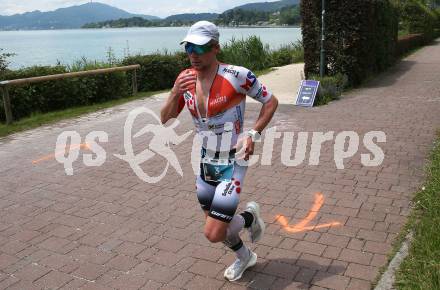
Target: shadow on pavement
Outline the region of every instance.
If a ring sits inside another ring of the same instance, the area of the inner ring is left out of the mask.
[[[346,267],[338,266],[331,266],[331,273],[326,271],[328,267],[306,259],[288,259],[282,258],[280,259],[269,259],[259,263],[257,261],[257,265],[245,272],[242,279],[237,282],[242,285],[246,285],[248,289],[254,289],[263,290],[268,289],[272,290],[295,289],[309,289],[312,285],[312,284],[332,276],[344,273]]]
[[[405,59],[399,60],[391,67],[387,70],[379,74],[359,87],[359,89],[366,88],[376,88],[392,86],[394,84],[408,71],[418,62],[408,59],[412,55],[408,55]],[[419,48],[421,49],[432,46],[436,46],[440,43],[440,39],[436,39],[431,43]]]
[[[375,88],[388,87],[394,84],[407,72],[416,64],[416,62],[408,59],[402,59],[404,60],[397,61],[396,64],[391,67],[385,71],[375,76],[370,80],[367,81],[359,87],[359,89],[368,88]]]

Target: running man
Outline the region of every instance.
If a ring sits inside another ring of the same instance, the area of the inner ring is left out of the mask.
[[[216,140],[213,148],[204,142],[202,146],[200,172],[196,180],[197,196],[206,217],[204,233],[207,239],[213,243],[222,242],[235,252],[237,258],[234,263],[225,270],[224,277],[230,281],[239,280],[246,269],[256,264],[257,255],[244,245],[239,234],[244,227],[249,231],[250,240],[254,243],[261,239],[266,225],[260,216],[260,206],[255,202],[247,203],[245,211],[235,215],[237,209],[247,167],[243,160],[247,161],[254,151],[254,142],[259,140],[261,133],[270,121],[278,105],[278,101],[266,87],[260,83],[253,73],[246,68],[220,63],[216,58],[220,50],[218,29],[213,23],[206,21],[199,21],[191,27],[182,42],[193,67],[180,73],[168,98],[161,111],[162,124],[178,116],[185,105],[191,114],[198,134],[212,136]],[[243,129],[246,95],[262,103],[262,108],[253,129],[243,134]],[[223,142],[222,137],[230,141]]]

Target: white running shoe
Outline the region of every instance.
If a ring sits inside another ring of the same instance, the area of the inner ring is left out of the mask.
[[[224,275],[225,278],[230,281],[235,281],[240,279],[246,269],[255,265],[257,260],[257,254],[249,250],[250,254],[248,259],[246,260],[248,261],[241,261],[240,259],[236,259],[236,261],[230,266],[225,270]]]
[[[256,202],[252,201],[247,203],[245,211],[247,211],[253,214],[254,218],[254,219],[250,227],[248,228],[249,234],[250,239],[252,243],[258,242],[262,237],[264,233],[265,229],[265,225],[263,220],[260,215],[260,208],[259,206]]]

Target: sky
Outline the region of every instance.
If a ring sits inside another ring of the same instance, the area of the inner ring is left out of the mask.
[[[273,0],[182,0],[178,1],[174,0],[101,0],[92,2],[100,2],[114,6],[132,13],[152,15],[161,17],[165,17],[170,15],[184,13],[199,13],[203,12],[220,13],[226,10],[246,3],[265,2],[273,2]],[[11,0],[0,0],[0,15],[9,15],[37,10],[44,11],[50,11],[59,8],[83,4],[91,1],[89,0],[28,0],[23,1]]]

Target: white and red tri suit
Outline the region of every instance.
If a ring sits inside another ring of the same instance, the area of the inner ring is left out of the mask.
[[[230,151],[231,153],[230,158],[234,159],[235,150],[231,151],[234,148],[237,143],[239,135],[243,132],[243,128],[246,100],[246,95],[264,104],[272,98],[272,94],[257,78],[251,71],[243,67],[219,63],[217,73],[214,79],[207,98],[205,110],[207,116],[201,116],[197,102],[195,87],[191,90],[187,91],[179,97],[179,114],[185,105],[191,114],[198,134],[205,132],[214,133],[217,137],[216,151]],[[214,218],[227,222],[231,220],[237,208],[239,200],[239,193],[240,193],[247,167],[241,166],[234,162],[233,172],[230,180],[208,181],[202,170],[196,181],[197,191],[197,195],[203,209],[209,211],[209,215]],[[228,134],[228,138],[231,138],[228,148],[221,147],[221,138],[227,130]],[[193,68],[182,71],[181,74],[186,74],[189,72],[197,73]],[[232,124],[232,128],[225,127],[225,124]]]

